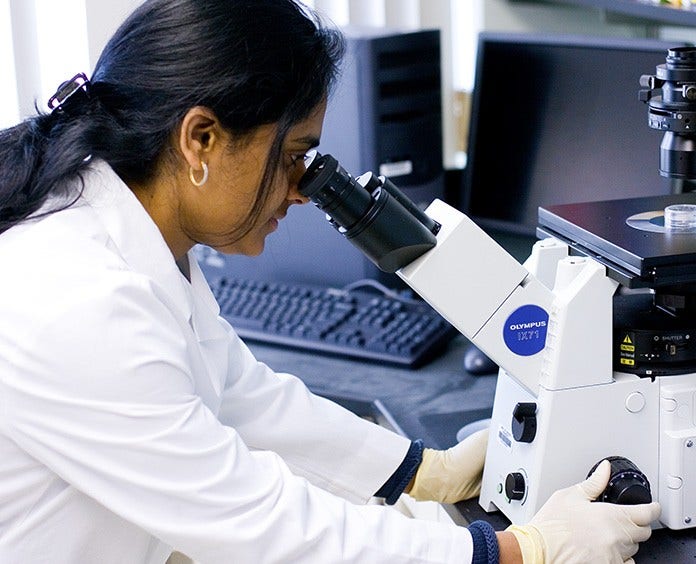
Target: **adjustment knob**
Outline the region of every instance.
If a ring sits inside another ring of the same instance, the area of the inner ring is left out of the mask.
[[[597,501],[627,505],[650,503],[652,498],[650,485],[647,478],[632,461],[624,457],[616,456],[607,457],[611,465],[611,474],[606,489],[598,496]],[[593,466],[588,475],[592,474],[600,462]]]
[[[692,101],[696,99],[696,88],[694,85],[684,84],[683,87],[683,97],[688,100]]]
[[[511,427],[513,436],[517,442],[531,443],[535,438],[537,427],[536,411],[537,407],[536,403],[532,402],[526,403],[517,403],[513,411],[513,415]]]
[[[521,500],[525,497],[526,489],[526,481],[524,475],[519,472],[512,472],[507,475],[505,482],[505,493],[509,500]]]

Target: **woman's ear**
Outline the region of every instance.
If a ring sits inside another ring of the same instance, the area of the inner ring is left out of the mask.
[[[207,107],[197,106],[188,110],[181,123],[178,139],[178,147],[187,163],[194,170],[201,170],[201,162],[208,162],[210,154],[220,146],[222,130],[219,121],[213,112]]]

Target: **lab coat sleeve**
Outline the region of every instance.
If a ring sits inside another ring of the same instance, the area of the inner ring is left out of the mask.
[[[305,477],[314,484],[354,502],[365,502],[387,481],[403,460],[410,445],[410,440],[357,416],[339,405],[311,393],[297,377],[282,373],[275,373],[264,364],[257,361],[230,328],[230,375],[223,396],[220,418],[222,422],[235,428],[249,447],[273,451],[281,455],[294,472]]]
[[[186,332],[187,321],[180,319],[148,280],[125,272],[100,279],[86,278],[12,312],[18,336],[10,351],[3,349],[0,383],[0,431],[66,482],[107,509],[204,564],[237,562],[262,563],[325,562],[395,563],[404,562],[470,562],[472,537],[466,529],[438,523],[412,521],[389,509],[374,505],[358,506],[336,497],[292,474],[280,456],[269,451],[250,451],[236,431],[222,424],[196,393],[190,358],[192,343]],[[294,394],[304,393],[296,383]]]

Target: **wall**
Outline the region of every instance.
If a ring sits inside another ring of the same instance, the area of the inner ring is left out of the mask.
[[[94,68],[101,51],[112,34],[133,9],[140,4],[142,0],[110,0],[106,2],[102,0],[85,0],[85,5],[87,21],[87,31],[90,69]]]

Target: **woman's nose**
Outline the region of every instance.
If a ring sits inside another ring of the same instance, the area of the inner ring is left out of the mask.
[[[287,198],[291,203],[304,204],[308,203],[310,201],[309,198],[302,194],[299,190],[299,185],[300,181],[306,170],[302,165],[297,173],[292,176],[289,180],[289,188]]]

